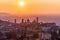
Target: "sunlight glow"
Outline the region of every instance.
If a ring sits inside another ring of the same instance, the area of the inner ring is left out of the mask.
[[[24,1],[20,1],[19,4],[20,6],[24,6],[25,2],[24,4]]]

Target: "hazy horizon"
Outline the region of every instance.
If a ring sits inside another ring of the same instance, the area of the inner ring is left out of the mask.
[[[20,17],[25,19],[29,18],[33,19],[32,18],[36,19],[34,18],[36,17],[38,16],[40,19],[40,21],[47,22],[56,22],[59,26],[60,22],[60,0],[0,0],[0,19],[7,20],[13,20],[15,18],[19,19]]]
[[[60,26],[60,15],[34,15],[28,16],[30,15],[26,16],[21,16],[11,15],[8,13],[3,13],[5,12],[1,13],[0,14],[0,19],[6,21],[10,20],[8,21],[13,22],[14,22],[14,19],[17,19],[17,23],[20,23],[22,18],[26,20],[29,18],[31,22],[32,21],[37,17],[39,17],[39,22],[46,22],[50,23],[48,22],[55,23]]]

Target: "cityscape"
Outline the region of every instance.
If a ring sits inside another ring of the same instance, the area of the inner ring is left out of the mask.
[[[0,0],[0,40],[60,40],[60,0]]]
[[[14,23],[8,21],[10,20],[7,21],[4,21],[0,20],[0,40],[60,40],[60,26],[57,26],[56,23],[47,23],[39,22],[39,18],[37,16],[31,23],[29,17],[26,21],[22,18],[20,23],[16,23],[17,21],[17,19],[14,19]]]

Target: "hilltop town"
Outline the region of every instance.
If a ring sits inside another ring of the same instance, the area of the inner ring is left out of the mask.
[[[0,20],[0,40],[38,40],[36,39],[41,40],[60,40],[60,26],[57,26],[56,23],[47,23],[39,22],[39,18],[37,16],[36,19],[35,19],[31,22],[30,23],[30,19],[24,20],[22,17],[21,22],[22,23],[16,23],[17,21],[17,19],[14,19],[14,23],[8,21],[10,20],[7,21],[4,21]]]

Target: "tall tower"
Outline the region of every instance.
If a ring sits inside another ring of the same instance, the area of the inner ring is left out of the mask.
[[[16,19],[14,19],[14,23],[16,24]]]
[[[38,24],[39,19],[40,18],[36,17],[36,21]]]
[[[24,19],[22,19],[22,23],[24,23]]]

